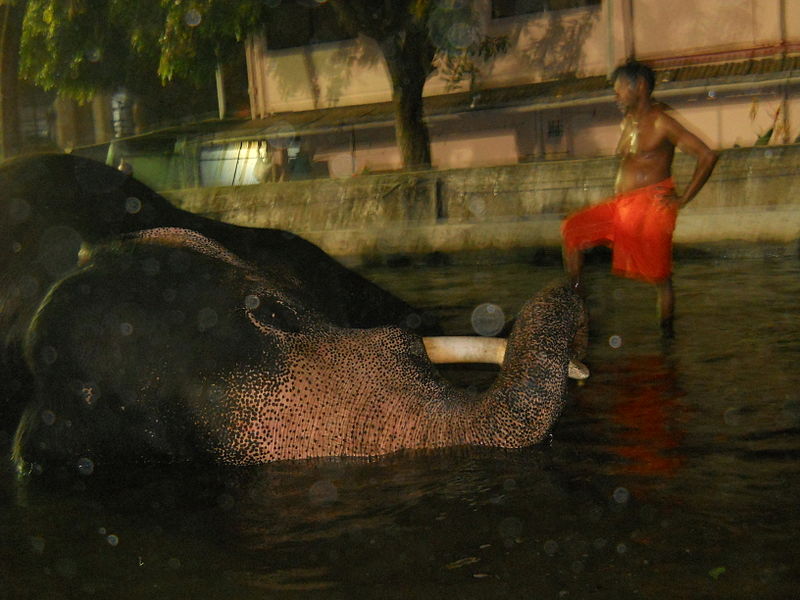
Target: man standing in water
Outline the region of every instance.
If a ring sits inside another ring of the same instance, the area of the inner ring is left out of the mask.
[[[622,132],[617,148],[621,161],[615,184],[615,196],[610,200],[570,216],[562,226],[564,265],[573,284],[580,289],[584,250],[601,244],[613,246],[612,270],[616,275],[642,280],[657,286],[660,325],[667,336],[673,332],[674,296],[672,281],[672,236],[678,211],[695,197],[709,177],[717,160],[717,155],[698,138],[666,113],[666,107],[652,98],[655,77],[651,68],[637,61],[630,61],[614,70],[612,77],[617,103],[623,113]],[[676,194],[671,174],[671,168],[676,147],[694,157],[697,163],[691,180],[681,195]]]

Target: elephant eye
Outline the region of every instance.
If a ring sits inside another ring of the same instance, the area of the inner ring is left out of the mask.
[[[248,313],[259,323],[265,326],[273,327],[288,332],[300,332],[300,322],[298,316],[291,308],[280,302],[274,299],[261,297],[250,293],[245,299],[245,307]]]

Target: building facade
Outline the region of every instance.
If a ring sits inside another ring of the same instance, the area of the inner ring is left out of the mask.
[[[537,161],[608,156],[614,153],[620,121],[608,75],[630,56],[654,66],[657,75],[656,98],[676,109],[675,113],[713,149],[796,143],[800,132],[800,0],[463,0],[471,5],[475,17],[470,24],[448,22],[431,35],[452,45],[482,35],[506,38],[508,51],[480,64],[473,74],[457,82],[435,70],[424,89],[426,121],[430,130],[433,168],[442,170],[516,164]],[[136,176],[157,189],[240,185],[314,177],[342,177],[399,170],[402,164],[395,138],[391,91],[385,62],[376,42],[363,36],[352,40],[337,29],[326,2],[283,2],[277,10],[291,10],[291,26],[248,38],[244,46],[245,62],[237,88],[248,92],[222,117],[172,128],[161,123],[157,132],[130,131],[136,107],[106,95],[83,107],[58,99],[49,114],[51,135],[59,145],[117,165],[121,157],[133,164]],[[205,104],[215,104],[218,93],[201,94]]]
[[[481,33],[508,38],[509,51],[481,65],[477,76],[456,84],[435,72],[425,85],[426,115],[431,132],[433,167],[441,169],[486,166],[546,159],[595,157],[614,153],[620,117],[606,76],[630,55],[653,66],[658,74],[655,97],[673,107],[679,117],[713,148],[794,142],[800,134],[800,110],[798,60],[800,53],[800,3],[789,0],[676,0],[667,3],[656,0],[474,0]],[[264,123],[262,139],[235,146],[241,164],[243,153],[252,164],[239,172],[251,171],[258,159],[252,153],[275,141],[279,146],[287,136],[302,138],[318,174],[342,176],[401,168],[400,155],[394,141],[391,92],[385,64],[376,43],[365,37],[271,49],[268,35],[249,39],[246,48],[253,123]],[[433,32],[440,37],[464,35],[456,23],[451,31]],[[217,143],[213,151],[218,159],[226,151]],[[209,169],[205,181],[216,178]]]

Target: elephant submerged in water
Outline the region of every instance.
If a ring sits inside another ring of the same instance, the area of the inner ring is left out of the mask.
[[[64,154],[45,154],[15,159],[0,165],[0,341],[2,352],[0,369],[0,448],[12,434],[33,385],[28,368],[22,359],[22,342],[34,314],[50,287],[78,265],[80,250],[114,242],[127,233],[161,227],[177,227],[196,232],[223,245],[231,252],[253,264],[283,287],[304,290],[306,301],[334,324],[352,327],[371,327],[392,324],[417,328],[424,333],[437,330],[435,324],[406,303],[338,263],[313,244],[286,231],[234,226],[180,210],[145,185],[111,167],[83,157]]]
[[[548,288],[523,306],[509,336],[502,369],[489,391],[480,395],[461,390],[442,379],[428,356],[422,337],[402,325],[410,307],[385,292],[343,274],[336,281],[371,293],[368,304],[385,298],[385,305],[366,307],[351,315],[331,307],[301,268],[283,268],[284,255],[253,252],[249,247],[229,242],[225,229],[176,213],[184,223],[154,219],[150,227],[131,227],[83,244],[79,264],[58,274],[32,309],[19,344],[34,388],[15,435],[13,453],[19,469],[108,464],[129,461],[171,461],[207,458],[227,464],[252,464],[275,460],[327,456],[374,456],[403,449],[467,445],[519,447],[537,443],[547,434],[565,404],[569,359],[579,357],[585,347],[585,313],[581,299],[568,287]]]

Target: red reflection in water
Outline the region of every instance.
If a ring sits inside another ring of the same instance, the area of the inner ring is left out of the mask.
[[[686,461],[685,456],[677,451],[685,435],[682,423],[684,419],[684,407],[680,400],[685,394],[676,384],[675,372],[662,355],[637,356],[614,367],[610,375],[615,383],[615,401],[609,415],[613,423],[622,427],[615,437],[616,443],[608,449],[623,459],[619,472],[627,474],[666,477],[673,477]]]

